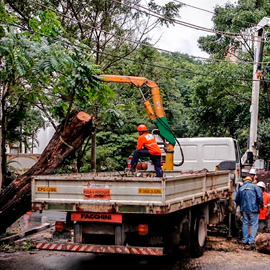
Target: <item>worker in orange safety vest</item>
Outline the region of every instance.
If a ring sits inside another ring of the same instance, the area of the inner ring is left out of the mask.
[[[269,223],[270,205],[270,194],[266,192],[266,186],[264,182],[261,181],[256,184],[261,188],[261,189],[263,193],[263,200],[264,208],[262,209],[260,209],[259,218],[259,223],[258,232],[262,233],[264,230],[269,228],[270,223]]]
[[[137,149],[134,151],[133,156],[131,162],[131,171],[135,171],[136,166],[140,157],[149,157],[152,161],[153,162],[157,177],[162,177],[161,160],[161,151],[156,141],[155,137],[151,134],[147,132],[148,130],[146,125],[142,124],[139,124],[137,128],[139,135],[137,143]]]

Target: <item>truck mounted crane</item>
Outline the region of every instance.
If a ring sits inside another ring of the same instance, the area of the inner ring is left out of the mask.
[[[173,155],[174,153],[174,149],[176,142],[175,136],[170,128],[170,127],[165,115],[162,99],[161,100],[160,90],[157,84],[153,81],[143,77],[126,76],[116,75],[108,75],[102,74],[104,75],[100,75],[100,79],[105,82],[128,83],[132,84],[139,88],[140,93],[143,99],[143,104],[148,115],[152,123],[156,125],[159,131],[159,134],[163,140],[164,144],[164,149],[166,153],[166,158],[165,162],[163,166],[163,170],[173,170],[173,166],[181,166],[184,161],[183,154],[181,150],[182,157],[182,161],[178,164],[174,164],[174,160]],[[154,107],[154,111],[149,100],[145,96],[140,87],[144,85],[148,86],[151,90],[151,93]]]

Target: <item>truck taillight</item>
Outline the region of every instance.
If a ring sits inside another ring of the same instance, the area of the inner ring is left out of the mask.
[[[138,229],[139,236],[140,235],[147,235],[148,233],[148,225],[144,224],[139,224]]]
[[[56,232],[60,232],[64,231],[64,229],[65,225],[63,221],[56,221],[55,224],[55,230]]]

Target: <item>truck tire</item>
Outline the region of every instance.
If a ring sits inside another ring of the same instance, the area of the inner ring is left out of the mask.
[[[187,219],[185,219],[181,222],[180,227],[181,228],[180,237],[179,246],[178,246],[180,253],[181,256],[185,256],[186,257],[190,256],[190,227],[189,220]]]
[[[192,248],[191,247],[192,256],[195,257],[199,257],[203,255],[206,242],[207,232],[207,227],[205,214],[202,212],[199,214],[194,216],[192,224],[191,238],[191,242]]]

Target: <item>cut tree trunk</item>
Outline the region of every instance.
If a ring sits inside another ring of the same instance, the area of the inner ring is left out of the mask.
[[[270,254],[270,233],[263,233],[259,235],[255,238],[255,244],[256,250],[257,250],[262,253],[266,253]]]
[[[73,111],[70,116],[68,123],[65,129],[62,123],[58,128],[37,162],[26,172],[22,175],[18,177],[3,190],[0,195],[0,233],[2,233],[21,216],[31,209],[31,177],[37,175],[44,175],[53,173],[53,171],[61,165],[66,158],[75,152],[77,148],[79,148],[87,137],[91,135],[92,125],[91,116],[84,112]]]

